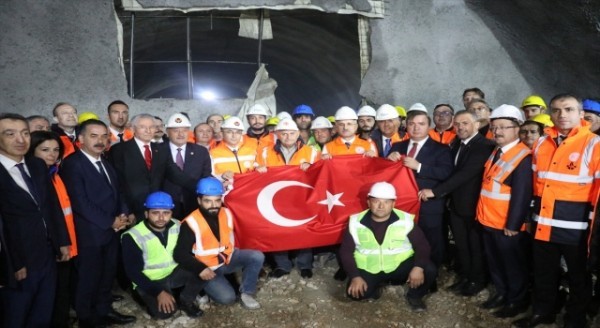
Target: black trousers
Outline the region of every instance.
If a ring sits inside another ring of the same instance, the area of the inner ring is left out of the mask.
[[[71,272],[73,271],[73,260],[70,261],[57,263],[57,278],[56,295],[53,313],[52,316],[52,328],[66,328],[70,327],[70,322],[69,313],[71,306],[72,295],[74,290],[73,281]]]
[[[481,227],[474,217],[464,217],[452,213],[450,219],[451,227],[455,242],[456,250],[456,258],[458,262],[458,273],[460,277],[476,283],[483,284],[486,282],[485,264],[483,246],[481,236]]]
[[[404,284],[407,280],[410,272],[414,266],[414,257],[410,257],[399,265],[397,269],[389,273],[382,272],[375,274],[370,273],[364,270],[359,269],[360,275],[367,283],[367,290],[361,298],[355,298],[347,293],[347,289],[350,284],[349,280],[346,290],[347,295],[354,300],[360,300],[372,298],[376,295],[377,290],[383,285],[390,282],[395,282]],[[437,276],[437,267],[431,262],[430,262],[423,268],[425,278],[423,284],[417,288],[410,288],[406,294],[407,297],[414,298],[421,298],[426,295],[433,282],[434,282]]]
[[[439,268],[444,260],[445,248],[445,243],[443,221],[443,214],[441,213],[438,215],[419,215],[419,226],[423,232],[431,248],[431,254],[430,256],[433,263]]]

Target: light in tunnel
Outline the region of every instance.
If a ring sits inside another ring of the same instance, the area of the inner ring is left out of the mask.
[[[200,97],[205,100],[213,100],[217,99],[217,94],[211,90],[204,90],[199,93]]]

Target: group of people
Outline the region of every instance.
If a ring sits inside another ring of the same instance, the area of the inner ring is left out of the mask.
[[[225,305],[238,300],[247,309],[261,308],[256,298],[258,278],[266,258],[262,252],[235,247],[233,214],[223,205],[222,197],[235,182],[235,175],[253,171],[267,175],[270,167],[289,165],[308,170],[314,162],[353,154],[386,158],[412,170],[419,190],[420,208],[417,218],[393,207],[400,187],[381,181],[370,186],[366,210],[349,217],[348,228],[336,250],[340,268],[334,278],[347,281],[346,295],[355,300],[379,297],[382,284],[392,282],[407,283],[406,301],[413,311],[425,311],[424,296],[437,290],[436,275],[452,253],[456,280],[448,289],[463,296],[476,296],[491,281],[494,291],[481,306],[500,318],[516,317],[533,305],[532,315],[515,321],[517,327],[531,327],[556,321],[559,280],[568,276],[569,297],[566,308],[565,327],[585,327],[592,297],[591,274],[599,245],[592,233],[600,183],[600,102],[563,93],[552,98],[548,107],[540,96],[528,96],[519,107],[504,104],[492,110],[477,87],[463,92],[464,110],[457,111],[449,104],[435,105],[431,117],[425,105],[416,103],[407,110],[389,105],[339,108],[333,117],[316,116],[311,106],[302,105],[271,118],[266,107],[257,103],[246,111],[247,130],[241,117],[214,114],[193,128],[186,113],[173,113],[166,121],[149,114],[139,114],[129,120],[129,105],[117,99],[107,106],[108,126],[95,113],[78,113],[73,105],[59,102],[52,111],[55,124],[38,115],[26,118],[14,113],[0,114],[0,284],[1,311],[5,327],[36,326],[69,327],[69,307],[74,308],[81,327],[97,327],[134,322],[135,317],[114,311],[112,302],[122,297],[111,292],[118,271],[122,271],[153,318],[169,318],[178,308],[193,318],[203,314],[196,301],[199,295]],[[275,279],[289,274],[295,265],[304,280],[313,276],[313,249],[290,250],[267,253],[273,264],[268,277]],[[243,273],[237,292],[226,275],[241,269]],[[454,253],[448,251],[449,234],[456,248]]]

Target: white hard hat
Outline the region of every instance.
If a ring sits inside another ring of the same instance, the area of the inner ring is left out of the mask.
[[[522,111],[516,107],[512,105],[503,104],[492,111],[490,116],[490,120],[499,119],[505,119],[514,120],[518,122],[518,124],[522,124],[524,121],[524,117]]]
[[[165,126],[167,128],[173,128],[186,127],[190,128],[191,124],[188,118],[184,115],[180,113],[175,113],[169,117]]]
[[[329,120],[325,117],[321,116],[317,116],[312,122],[311,126],[311,130],[317,129],[328,128],[332,128],[333,126]]]
[[[283,119],[276,125],[275,130],[276,131],[284,130],[288,130],[299,131],[299,130],[295,122],[291,119]]]
[[[276,117],[279,118],[280,120],[287,119],[292,119],[292,116],[287,112],[283,111],[278,113],[277,112]]]
[[[374,108],[370,106],[366,105],[366,106],[361,107],[357,113],[357,116],[369,116],[374,117],[376,116],[376,112]]]
[[[355,111],[351,108],[347,106],[343,106],[336,111],[335,115],[335,119],[336,121],[343,120],[358,120],[358,117]]]
[[[396,190],[394,186],[391,184],[387,182],[376,182],[371,188],[369,192],[368,196],[375,198],[384,199],[394,199],[394,201],[397,197],[396,194]]]
[[[223,124],[221,126],[222,129],[229,129],[244,130],[244,126],[241,120],[241,119],[236,116],[232,116],[224,120]]]
[[[407,111],[407,113],[411,111],[421,111],[427,113],[428,113],[427,108],[421,103],[414,103]]]
[[[395,107],[388,104],[383,104],[377,109],[376,118],[377,121],[382,121],[392,119],[400,117],[399,116],[398,112]]]
[[[261,104],[255,104],[251,106],[246,113],[246,115],[263,115],[268,117],[270,115],[266,107]]]

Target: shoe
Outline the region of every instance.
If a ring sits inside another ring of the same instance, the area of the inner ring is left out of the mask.
[[[273,271],[269,273],[268,277],[271,278],[279,278],[285,275],[288,275],[289,273],[289,272],[279,268],[278,268]]]
[[[302,278],[312,278],[313,274],[312,270],[310,269],[303,269],[299,271]]]
[[[116,302],[124,300],[124,296],[116,294],[112,294],[112,302]]]
[[[541,324],[551,324],[555,322],[555,315],[532,315],[532,316],[517,320],[512,323],[513,326],[517,328],[532,328],[537,326]]]
[[[258,309],[261,307],[260,305],[252,295],[244,293],[242,293],[240,297],[241,303],[244,308],[251,310]]]
[[[196,298],[196,300],[199,305],[208,304],[210,301],[210,299],[208,295],[201,295],[203,296],[198,295]]]
[[[478,283],[473,282],[469,282],[460,290],[459,294],[463,296],[474,296],[476,295],[485,288],[485,285]]]
[[[432,285],[431,285],[429,289],[429,293],[431,293],[432,294],[437,292],[438,290],[438,288],[437,281],[434,281]]]
[[[511,303],[504,306],[500,309],[494,312],[493,313],[494,316],[498,318],[512,318],[521,313],[525,312],[528,308],[529,307],[527,303]]]
[[[448,291],[455,292],[455,293],[458,292],[463,289],[463,288],[468,282],[468,280],[466,279],[460,279],[458,280],[448,287],[446,288]]]
[[[334,279],[338,281],[342,281],[346,280],[347,276],[347,275],[343,268],[340,267],[336,272],[334,275]]]
[[[413,298],[406,296],[406,300],[409,305],[410,306],[412,311],[416,313],[426,311],[426,306],[422,299],[423,298]]]
[[[204,311],[197,306],[193,303],[181,303],[180,308],[187,316],[191,318],[195,318],[199,317],[203,315]]]
[[[136,316],[124,315],[113,309],[109,311],[107,315],[102,318],[101,323],[107,325],[122,325],[134,322],[136,321]]]
[[[491,296],[484,302],[480,305],[481,308],[486,309],[491,309],[503,306],[506,302],[506,300],[504,296],[500,294],[496,294],[492,296]]]

